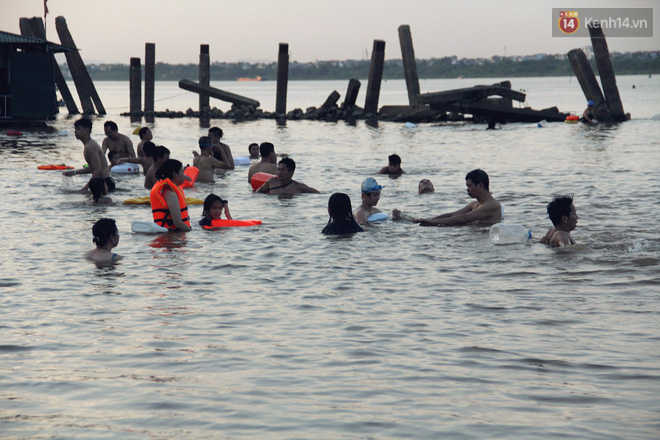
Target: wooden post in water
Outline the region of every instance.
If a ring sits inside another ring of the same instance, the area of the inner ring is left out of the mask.
[[[402,55],[404,74],[408,91],[409,105],[413,106],[418,105],[417,98],[420,93],[420,88],[415,57],[411,33],[409,25],[401,25],[398,29],[400,43]]]
[[[54,58],[54,69],[56,85],[66,105],[69,114],[78,114],[79,111],[62,73],[56,60]],[[24,18],[20,18],[19,23],[21,34],[25,36],[46,39],[45,30],[43,20],[39,17],[33,17],[30,19]]]
[[[106,112],[91,79],[83,61],[78,51],[64,53],[81,101],[84,114],[94,114],[94,107],[91,102],[93,100],[95,106],[100,115],[105,115]],[[70,34],[64,17],[61,16],[56,18],[55,22],[57,31],[62,45],[76,48],[74,41]]]
[[[624,111],[610,57],[607,42],[602,29],[600,26],[588,26],[590,36],[602,87],[608,107],[614,121],[624,121],[627,119]]]
[[[154,123],[154,106],[155,84],[155,43],[145,43],[145,73],[144,108],[145,122]]]
[[[574,49],[568,52],[568,57],[574,72],[585,95],[586,99],[594,102],[594,115],[598,121],[611,122],[613,119],[594,73],[588,60],[584,52],[580,49]]]
[[[288,80],[289,60],[288,47],[288,43],[280,43],[279,46],[278,58],[277,77],[276,106],[275,112],[282,116],[286,115],[287,94]]]
[[[208,87],[210,86],[210,63],[209,44],[200,44],[199,71],[199,84]],[[205,93],[199,93],[200,126],[204,128],[210,127],[210,112],[209,95]]]
[[[352,110],[355,106],[355,105],[361,84],[358,79],[353,78],[349,80],[349,83],[347,89],[345,100],[342,106],[345,110]]]
[[[137,122],[141,121],[141,69],[140,58],[131,58],[130,61],[129,86],[130,92],[130,122]]]
[[[385,46],[385,41],[381,40],[374,40],[366,95],[365,102],[365,113],[377,113],[379,96],[384,66]]]

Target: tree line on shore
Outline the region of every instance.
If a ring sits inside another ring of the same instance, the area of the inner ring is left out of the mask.
[[[566,55],[535,55],[523,57],[501,57],[497,56],[487,59],[459,59],[451,57],[417,60],[417,71],[420,79],[515,77],[564,76],[571,76],[573,72]],[[353,78],[364,80],[368,78],[371,60],[348,60],[346,61],[319,61],[307,63],[290,62],[288,79],[293,80],[347,80]],[[234,81],[240,78],[253,78],[260,77],[262,81],[277,80],[277,62],[253,63],[239,62],[235,63],[213,62],[210,67],[210,78],[215,81]],[[660,52],[635,52],[622,54],[612,52],[612,62],[614,70],[618,75],[643,74],[660,74]],[[178,81],[182,79],[197,81],[199,77],[198,64],[176,64],[156,63],[155,70],[156,81]],[[89,64],[87,68],[93,81],[106,80],[122,81],[129,79],[129,64]],[[405,79],[401,59],[385,60],[383,75],[383,79]],[[592,69],[597,72],[595,60],[591,59]],[[68,69],[63,64],[63,73],[68,76]]]

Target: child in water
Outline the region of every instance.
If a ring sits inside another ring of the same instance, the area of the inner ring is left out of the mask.
[[[94,224],[92,229],[93,235],[93,241],[96,245],[96,249],[91,250],[85,253],[85,258],[96,263],[113,263],[122,259],[123,257],[110,251],[117,246],[119,239],[119,233],[114,219],[104,218],[99,220]]]
[[[92,193],[93,200],[92,201],[93,204],[114,205],[113,200],[109,197],[106,196],[108,192],[108,188],[105,179],[99,177],[95,177],[90,180],[88,184],[89,189]]]
[[[322,233],[326,235],[349,234],[364,231],[356,221],[353,215],[350,197],[344,193],[333,193],[329,199],[328,206],[329,220],[325,227],[323,228]]]
[[[204,217],[199,221],[199,225],[203,227],[212,227],[212,221],[221,219],[223,211],[227,220],[233,220],[228,208],[228,201],[222,199],[218,196],[214,194],[209,194],[204,201],[202,217]]]

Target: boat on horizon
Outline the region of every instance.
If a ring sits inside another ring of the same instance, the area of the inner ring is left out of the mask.
[[[259,81],[263,80],[261,76],[257,76],[253,78],[245,77],[238,78],[237,81],[242,82]]]

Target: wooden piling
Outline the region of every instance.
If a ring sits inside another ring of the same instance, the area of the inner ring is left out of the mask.
[[[329,110],[334,106],[335,106],[338,101],[340,97],[340,94],[335,90],[330,94],[326,100],[321,106],[319,110],[323,111],[327,111]]]
[[[62,73],[56,60],[54,58],[54,69],[56,85],[66,105],[69,114],[79,114],[79,111]],[[39,17],[32,17],[31,19],[25,18],[20,18],[19,23],[21,34],[25,36],[46,39],[45,30],[43,20]]]
[[[154,107],[155,85],[155,43],[145,43],[145,72],[144,109],[145,121],[149,123],[154,123]]]
[[[616,78],[613,69],[606,39],[601,26],[588,26],[590,36],[602,87],[607,105],[614,121],[625,121],[626,118],[616,81]]]
[[[349,83],[347,89],[345,100],[342,107],[347,110],[352,110],[355,106],[355,105],[361,84],[358,79],[353,78],[349,80]]]
[[[129,86],[130,92],[130,122],[137,122],[141,121],[141,71],[140,58],[131,58],[130,61]]]
[[[208,96],[238,105],[243,105],[256,108],[260,106],[259,101],[248,98],[228,92],[208,86],[199,84],[189,80],[179,80],[179,87],[182,89],[194,92],[200,94],[205,94]]]
[[[206,87],[210,87],[210,63],[209,44],[200,44],[199,69],[199,84]],[[200,124],[201,127],[206,128],[210,127],[210,113],[209,96],[207,93],[201,92],[199,95],[199,102]]]
[[[365,102],[365,113],[377,113],[379,96],[384,66],[385,46],[385,41],[381,40],[374,40],[366,95]]]
[[[613,119],[595,75],[585,54],[581,49],[574,49],[568,52],[568,57],[574,72],[582,89],[587,101],[594,101],[594,109],[593,113],[597,120],[610,123]]]
[[[84,114],[94,114],[94,104],[100,115],[105,115],[106,112],[91,79],[83,61],[78,51],[65,53],[68,65],[81,101]],[[65,18],[61,16],[56,18],[55,22],[57,31],[62,45],[76,48],[75,43],[68,29]]]
[[[409,25],[401,25],[398,29],[400,43],[402,55],[404,74],[408,91],[409,105],[414,106],[418,104],[417,98],[420,93],[420,88],[418,75],[411,33]]]
[[[286,113],[288,78],[289,62],[288,43],[280,43],[279,46],[278,58],[277,75],[276,107],[275,112],[283,117]]]

